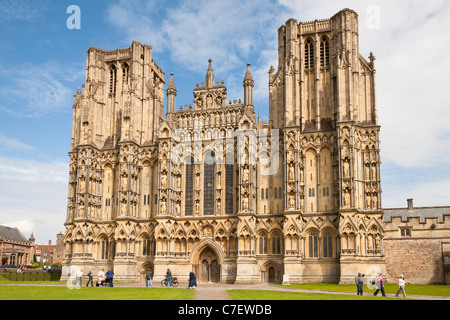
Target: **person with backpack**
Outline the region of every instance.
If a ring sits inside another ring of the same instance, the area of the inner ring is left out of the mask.
[[[109,287],[113,287],[113,274],[114,274],[112,270],[110,268],[106,273],[106,281],[109,285]]]
[[[364,274],[362,275],[359,271],[357,277],[355,277],[355,283],[357,287],[357,295],[363,295],[363,286],[364,282],[363,277],[365,276]]]
[[[384,281],[382,277],[382,274],[380,273],[376,281],[377,286],[377,290],[375,291],[374,296],[377,296],[378,293],[381,289],[382,296],[385,297],[384,285]]]
[[[151,287],[152,285],[152,278],[153,276],[152,271],[150,268],[146,274],[146,287]]]

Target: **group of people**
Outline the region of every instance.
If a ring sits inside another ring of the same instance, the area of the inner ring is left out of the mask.
[[[193,271],[192,273],[192,270],[189,274],[189,280],[188,287],[185,289],[195,289],[197,285],[196,277]],[[166,288],[169,284],[171,288],[172,286],[173,288],[172,282],[173,278],[171,270],[168,268],[165,275],[165,281],[164,285]],[[152,285],[153,273],[151,269],[147,271],[146,276],[146,287],[152,287]]]
[[[114,273],[111,268],[105,273],[103,267],[99,272],[97,276],[96,287],[102,287],[106,285],[110,287],[113,287],[113,279]],[[92,267],[87,274],[88,280],[87,284],[86,282],[86,287],[90,286],[93,287],[94,281],[94,272]],[[75,286],[81,286],[82,282],[83,273],[83,269],[81,268],[76,274]]]
[[[384,280],[381,273],[379,273],[376,278],[372,280],[372,284],[376,286],[376,290],[373,295],[376,296],[381,291],[382,296],[384,297],[386,296],[384,288]],[[355,278],[355,283],[357,287],[357,295],[363,295],[363,291],[364,279],[365,275],[358,272],[358,274]],[[403,297],[406,297],[405,286],[407,283],[403,275],[400,275],[398,281],[398,290],[396,294],[396,297],[398,297],[401,291],[403,293]]]

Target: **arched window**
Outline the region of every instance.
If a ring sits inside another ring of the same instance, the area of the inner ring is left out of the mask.
[[[101,242],[101,259],[103,260],[107,260],[109,256],[109,241],[108,241],[105,239],[104,238]]]
[[[110,70],[110,93],[115,93],[116,91],[116,86],[117,70],[115,66],[116,65],[111,65]]]
[[[205,155],[204,164],[204,198],[203,207],[204,215],[214,215],[214,204],[215,182],[214,184],[215,176],[215,163],[214,154],[210,153]]]
[[[323,256],[326,257],[333,257],[332,242],[332,237],[330,233],[331,232],[326,232],[324,237],[323,238]]]
[[[314,48],[313,41],[310,39],[308,39],[305,44],[305,69],[313,69],[314,67]]]
[[[282,199],[282,190],[283,189],[279,188],[279,199]]]
[[[269,190],[267,187],[265,190],[266,201],[269,197],[269,193],[268,195]]]
[[[129,68],[128,64],[126,62],[123,64],[122,73],[122,80],[123,84],[128,84]]]
[[[275,233],[274,233],[271,240],[272,244],[272,254],[281,254],[281,237],[279,233],[277,232]]]
[[[309,258],[318,257],[317,237],[317,234],[314,232],[311,232],[309,235]]]
[[[144,238],[143,241],[142,255],[144,256],[148,256],[151,255],[151,243],[150,239],[146,238]]]
[[[321,40],[320,47],[320,55],[321,67],[328,67],[329,65],[329,44],[328,40],[326,36],[323,36]]]
[[[264,188],[262,188],[261,191],[261,200],[264,200]]]
[[[192,216],[193,214],[193,207],[194,177],[194,166],[193,161],[191,158],[185,166],[185,216]]]
[[[225,189],[226,187],[225,202],[225,208],[226,214],[232,214],[233,212],[233,177],[234,165],[232,164],[226,164],[226,178],[225,185],[226,183]]]
[[[265,233],[261,233],[259,240],[259,254],[267,254],[267,247],[268,243],[267,238],[267,234]]]

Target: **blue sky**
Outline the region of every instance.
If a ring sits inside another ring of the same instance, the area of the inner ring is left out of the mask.
[[[383,207],[406,207],[406,198],[414,198],[415,206],[433,206],[450,205],[450,112],[447,74],[450,70],[450,21],[450,2],[446,0],[352,1],[299,0],[247,1],[230,0],[226,1],[187,0],[179,1],[124,1],[0,0],[0,224],[18,227],[28,238],[32,230],[38,243],[55,242],[57,232],[64,232],[68,173],[68,153],[70,145],[73,95],[85,80],[86,51],[91,45],[108,50],[129,47],[133,40],[152,45],[155,62],[166,72],[166,81],[173,71],[178,94],[177,105],[192,103],[195,83],[204,81],[209,58],[213,59],[216,80],[225,80],[229,99],[243,98],[242,85],[247,63],[250,62],[255,83],[254,108],[261,110],[262,120],[268,120],[268,70],[272,64],[277,69],[277,29],[290,18],[305,21],[329,18],[342,8],[350,8],[359,13],[360,52],[366,58],[372,50],[376,57],[379,122],[381,126]],[[68,29],[66,23],[71,14],[66,12],[69,5],[77,5],[81,11],[81,29]]]

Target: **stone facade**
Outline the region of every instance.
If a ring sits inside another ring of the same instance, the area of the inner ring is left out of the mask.
[[[31,265],[33,262],[33,257],[35,241],[33,234],[27,240],[24,236],[18,229],[0,225],[0,266],[5,265],[13,265],[17,266],[22,265]]]
[[[376,271],[385,273],[383,210],[381,204],[379,127],[376,107],[374,55],[367,60],[359,54],[358,15],[346,8],[327,20],[302,23],[290,18],[278,31],[278,69],[269,69],[269,122],[262,122],[255,115],[253,100],[253,80],[249,63],[243,81],[243,100],[228,100],[225,82],[216,80],[211,59],[207,68],[205,81],[195,87],[193,103],[176,109],[176,85],[172,74],[164,92],[165,74],[152,58],[152,48],[134,41],[130,48],[109,51],[93,48],[88,49],[86,81],[74,96],[68,203],[64,237],[65,249],[63,280],[69,266],[98,269],[112,267],[118,281],[142,281],[146,269],[153,269],[155,282],[162,278],[167,268],[183,280],[194,269],[200,282],[245,283],[274,282],[282,283],[322,282],[351,283],[358,271]],[[164,114],[164,93],[168,100]]]

